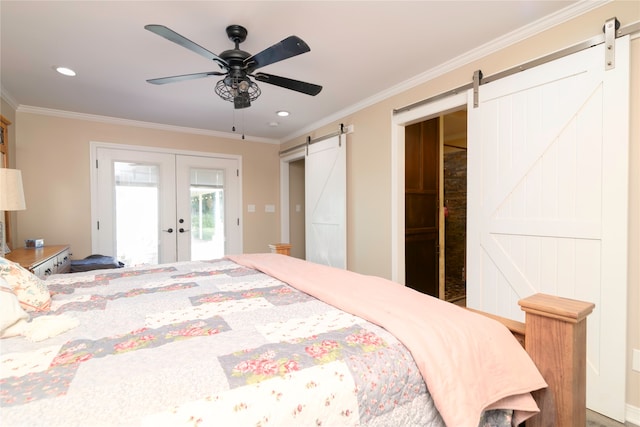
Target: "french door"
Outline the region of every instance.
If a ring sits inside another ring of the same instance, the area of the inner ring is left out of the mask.
[[[234,159],[179,155],[176,159],[176,173],[177,251],[177,260],[181,261],[219,258],[227,254],[242,253],[240,233],[239,209],[240,205],[239,196],[240,190],[238,160]]]
[[[92,184],[92,213],[94,220],[92,243],[94,253],[113,256],[127,265],[154,264],[177,261],[218,258],[230,253],[241,253],[239,159],[235,158],[194,155],[101,146],[96,146],[93,154],[95,158],[95,171]]]

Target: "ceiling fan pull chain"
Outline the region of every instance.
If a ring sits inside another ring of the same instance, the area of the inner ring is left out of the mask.
[[[232,120],[233,124],[232,125],[232,130],[235,134],[236,130],[235,123],[235,110],[234,108],[232,115],[233,113]]]

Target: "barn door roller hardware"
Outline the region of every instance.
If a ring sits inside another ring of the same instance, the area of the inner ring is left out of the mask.
[[[615,46],[616,32],[620,27],[620,22],[615,18],[611,18],[606,21],[604,26],[603,31],[605,35],[605,70],[610,70],[615,68]]]
[[[308,135],[305,142],[281,151],[278,153],[281,155],[288,153],[297,149],[301,147],[305,146],[306,155],[308,155],[309,145],[313,144],[335,136],[352,133],[354,128],[353,124],[349,125],[345,125],[340,122],[338,131],[325,135],[313,139]],[[339,141],[339,146],[341,146],[341,141]]]
[[[479,88],[482,83],[482,79],[483,75],[481,70],[477,70],[474,72],[473,79],[473,105],[476,109],[479,105]]]

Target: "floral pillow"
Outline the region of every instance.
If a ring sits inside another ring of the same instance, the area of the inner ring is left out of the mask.
[[[0,338],[5,338],[14,336],[20,334],[21,321],[25,321],[28,320],[29,316],[20,305],[18,299],[4,279],[0,278]]]
[[[4,279],[17,297],[20,304],[25,311],[48,311],[51,303],[51,297],[48,289],[46,285],[43,281],[21,266],[6,259],[0,257],[0,278]]]

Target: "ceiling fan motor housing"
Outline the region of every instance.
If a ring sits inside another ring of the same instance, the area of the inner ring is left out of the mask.
[[[231,41],[237,44],[241,43],[245,41],[248,33],[247,29],[240,25],[229,25],[226,29],[226,33]],[[237,45],[236,48],[237,50]]]

